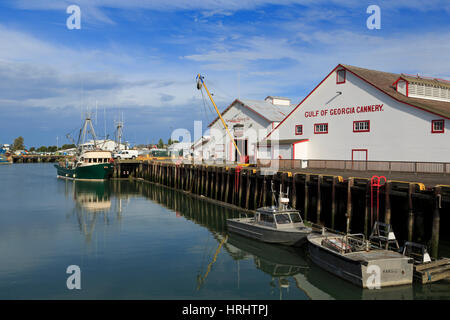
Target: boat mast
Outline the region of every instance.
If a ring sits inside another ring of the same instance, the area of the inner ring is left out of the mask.
[[[80,154],[83,150],[84,144],[86,141],[86,135],[90,133],[93,139],[94,144],[94,148],[97,149],[96,135],[92,124],[91,115],[90,113],[87,113],[86,116],[82,129],[80,131],[78,140],[77,145],[80,150]]]

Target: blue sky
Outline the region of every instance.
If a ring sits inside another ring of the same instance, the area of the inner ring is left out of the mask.
[[[97,131],[103,137],[106,119],[106,132],[113,136],[113,122],[123,113],[126,139],[132,143],[150,143],[169,138],[175,128],[193,129],[194,120],[202,120],[205,127],[215,117],[208,108],[205,113],[201,93],[195,89],[195,74],[203,73],[221,111],[237,97],[262,100],[268,95],[287,96],[297,103],[312,90],[332,68],[341,63],[390,72],[419,74],[450,79],[450,3],[446,1],[356,1],[224,0],[206,1],[70,0],[1,0],[0,6],[0,143],[11,143],[16,136],[23,135],[26,146],[54,145],[58,136],[60,145],[69,142],[64,136],[81,126],[81,112],[87,108],[94,110],[98,102]],[[66,26],[66,8],[71,4],[78,4],[81,10],[81,30],[68,30]],[[367,7],[374,4],[381,8],[381,30],[370,30],[366,28]]]

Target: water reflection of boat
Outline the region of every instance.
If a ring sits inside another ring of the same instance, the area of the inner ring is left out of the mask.
[[[102,182],[80,181],[74,181],[74,199],[77,205],[82,208],[90,212],[105,211],[110,209],[111,205],[110,195],[108,185]]]
[[[75,201],[75,211],[80,230],[85,236],[87,241],[90,241],[94,232],[97,220],[99,216],[103,216],[105,224],[109,223],[108,214],[111,208],[110,189],[110,183],[89,181],[74,181],[73,186],[74,193],[72,194]]]
[[[288,290],[290,285],[289,278],[292,277],[297,288],[304,292],[309,299],[319,300],[334,299],[325,292],[324,292],[312,283],[307,280],[307,275],[310,270],[305,254],[304,249],[265,243],[235,234],[230,234],[228,241],[228,247],[235,247],[244,252],[252,256],[256,267],[272,277],[272,287],[277,282],[280,289],[280,300],[282,297],[282,289]]]

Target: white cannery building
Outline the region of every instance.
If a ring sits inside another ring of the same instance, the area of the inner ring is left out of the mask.
[[[221,114],[243,158],[241,160],[232,140],[231,140],[226,131],[220,118],[218,117],[209,124],[209,134],[210,140],[203,147],[209,150],[202,153],[208,155],[210,160],[212,159],[226,161],[238,161],[242,162],[247,161],[251,163],[256,162],[257,143],[266,137],[268,133],[274,129],[292,110],[294,106],[288,98],[269,96],[262,101],[258,100],[235,99]]]
[[[398,161],[407,162],[441,162],[450,163],[450,81],[370,70],[352,66],[339,64],[320,82],[266,138],[267,145],[272,145],[272,159],[330,160]]]

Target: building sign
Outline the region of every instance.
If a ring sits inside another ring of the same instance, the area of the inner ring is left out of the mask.
[[[312,117],[326,116],[328,115],[332,116],[341,115],[355,114],[375,112],[380,112],[384,111],[383,108],[383,104],[375,104],[377,105],[372,105],[352,107],[347,107],[328,109],[320,109],[312,111],[305,111],[305,118]]]

